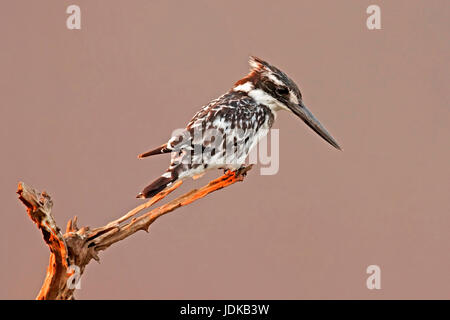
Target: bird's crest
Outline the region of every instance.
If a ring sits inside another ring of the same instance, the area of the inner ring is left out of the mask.
[[[264,71],[269,71],[270,69],[270,64],[263,60],[255,56],[250,56],[249,59],[250,70],[253,71],[260,72],[266,70]]]
[[[268,73],[272,72],[270,64],[263,60],[255,56],[250,56],[249,59],[250,72],[243,78],[237,81],[234,85],[235,87],[245,83],[249,81],[251,82],[255,82],[259,81],[260,78],[263,73]]]

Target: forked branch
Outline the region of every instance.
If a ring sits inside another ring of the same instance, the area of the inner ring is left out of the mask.
[[[77,284],[87,265],[92,259],[99,261],[98,252],[106,249],[116,242],[123,240],[140,230],[148,231],[150,225],[159,217],[191,203],[213,192],[243,180],[247,172],[251,169],[251,165],[236,172],[228,172],[199,189],[195,189],[167,203],[142,214],[138,215],[165,197],[181,185],[181,181],[158,194],[147,202],[133,209],[123,216],[102,227],[91,229],[87,227],[77,228],[77,217],[67,223],[66,234],[62,234],[54,219],[51,211],[53,202],[46,192],[39,193],[22,182],[19,183],[18,190],[19,198],[26,207],[29,216],[42,232],[44,240],[49,247],[51,254],[46,277],[37,298],[42,300],[53,299],[74,299],[74,294]]]

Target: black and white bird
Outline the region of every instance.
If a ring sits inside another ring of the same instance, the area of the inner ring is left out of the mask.
[[[227,93],[212,101],[195,114],[185,129],[175,135],[166,143],[155,149],[139,155],[139,159],[158,154],[172,153],[170,166],[162,175],[145,188],[137,197],[142,198],[150,198],[179,180],[199,176],[212,169],[238,170],[245,166],[246,158],[251,150],[269,131],[279,111],[286,110],[298,116],[314,131],[334,147],[340,150],[340,146],[306,107],[303,102],[301,93],[296,84],[282,71],[259,58],[251,56],[249,62],[251,69],[249,74],[237,82]]]

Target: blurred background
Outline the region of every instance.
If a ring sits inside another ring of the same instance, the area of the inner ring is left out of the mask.
[[[173,129],[183,127],[200,107],[223,93],[248,72],[248,55],[257,55],[282,69],[298,83],[307,105],[343,147],[343,153],[333,149],[295,117],[282,112],[274,125],[280,130],[280,169],[277,175],[261,176],[258,168],[250,171],[246,180],[161,218],[150,227],[149,235],[142,231],[100,253],[101,263],[89,263],[76,296],[80,299],[331,299],[450,298],[450,197],[450,163],[449,56],[450,7],[448,1],[266,1],[74,1],[6,1],[0,14],[1,158],[0,185],[3,225],[0,244],[0,299],[33,299],[41,287],[48,263],[49,251],[15,194],[19,180],[53,196],[55,221],[64,229],[67,221],[77,214],[80,226],[100,227],[141,203],[134,195],[167,168],[169,157],[161,156],[138,161],[136,155],[167,141]],[[73,3],[81,7],[81,30],[66,29],[66,8]],[[381,290],[366,289],[366,267],[375,264],[381,267]],[[372,4],[380,5],[382,30],[368,30],[366,8]],[[208,182],[222,172],[212,172],[202,179],[184,184],[176,195]]]

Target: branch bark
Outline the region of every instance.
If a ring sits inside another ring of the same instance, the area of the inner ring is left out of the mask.
[[[102,227],[91,229],[86,226],[78,229],[76,216],[67,223],[66,231],[64,235],[57,225],[51,211],[53,204],[50,196],[45,192],[40,193],[20,181],[18,188],[19,199],[26,206],[28,214],[32,220],[42,232],[44,240],[50,250],[50,259],[45,279],[41,289],[36,299],[41,300],[65,300],[74,299],[74,294],[77,284],[86,267],[92,259],[99,261],[98,252],[106,249],[116,242],[123,240],[140,230],[148,231],[150,225],[158,218],[181,207],[189,204],[213,192],[243,180],[247,172],[251,169],[251,165],[235,172],[228,172],[199,189],[195,189],[161,206],[146,212],[136,217],[139,214],[164,198],[181,185],[181,181],[161,192],[145,203],[138,206],[119,218]]]

